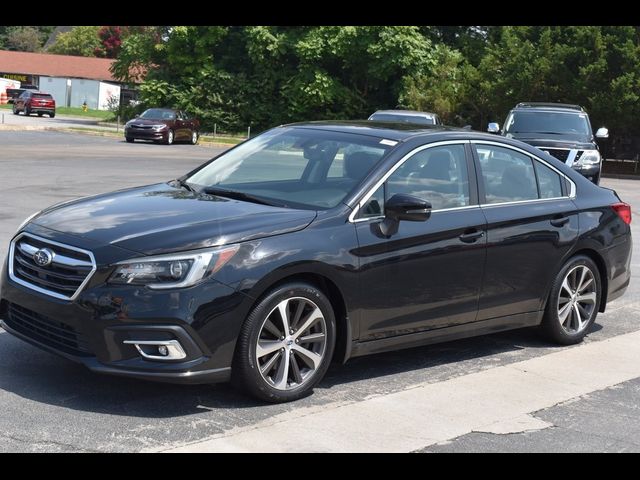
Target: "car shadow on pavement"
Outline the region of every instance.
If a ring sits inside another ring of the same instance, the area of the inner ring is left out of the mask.
[[[210,385],[173,385],[92,373],[83,366],[40,350],[0,330],[0,389],[32,401],[82,411],[143,418],[172,418],[202,413],[207,410],[256,408],[266,404],[245,395],[228,384]],[[531,329],[514,331],[351,359],[346,365],[332,365],[325,378],[316,388],[318,397],[338,387],[348,387],[351,382],[371,380],[388,375],[408,374],[412,375],[406,384],[443,379],[468,373],[469,366],[460,362],[472,362],[474,371],[520,360],[541,354],[540,349],[552,351],[558,348],[544,341]],[[495,358],[506,354],[510,359],[501,361]],[[592,332],[602,328],[597,324],[592,327]],[[301,401],[307,404],[313,396]],[[416,376],[412,373],[427,369]]]

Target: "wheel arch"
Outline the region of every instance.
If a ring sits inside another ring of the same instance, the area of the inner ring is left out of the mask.
[[[351,346],[353,338],[353,329],[349,315],[348,304],[342,289],[335,277],[324,272],[312,271],[312,269],[294,269],[298,271],[279,271],[274,272],[254,286],[249,293],[251,301],[245,311],[247,315],[260,301],[270,291],[286,283],[301,282],[310,284],[321,290],[328,298],[333,308],[336,322],[336,343],[332,361],[343,363],[351,356]]]

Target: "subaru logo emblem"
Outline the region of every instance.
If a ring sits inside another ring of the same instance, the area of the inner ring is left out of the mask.
[[[45,249],[40,249],[33,254],[33,259],[36,264],[41,267],[45,267],[51,264],[54,258],[54,254],[50,249],[44,248]]]

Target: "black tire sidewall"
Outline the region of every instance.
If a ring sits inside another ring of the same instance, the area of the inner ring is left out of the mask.
[[[335,345],[336,335],[335,317],[332,306],[329,300],[321,290],[310,284],[296,282],[280,286],[269,292],[254,307],[244,323],[238,340],[232,373],[234,383],[260,399],[274,403],[285,402],[301,398],[309,394],[317,383],[324,377],[332,358]],[[255,347],[261,327],[266,316],[283,300],[292,297],[302,297],[313,301],[321,310],[325,319],[327,331],[326,347],[321,366],[316,371],[311,379],[303,385],[294,389],[285,391],[275,389],[266,382],[259,371],[255,351]]]
[[[565,345],[580,343],[589,331],[597,316],[602,298],[602,282],[600,277],[600,273],[594,261],[590,258],[584,255],[579,255],[572,258],[567,262],[556,276],[552,285],[545,310],[542,326],[549,339],[557,343]],[[565,277],[570,270],[579,265],[587,266],[592,272],[594,276],[596,284],[596,304],[594,308],[594,313],[587,326],[580,332],[573,334],[566,332],[562,327],[559,322],[557,307],[560,288]]]

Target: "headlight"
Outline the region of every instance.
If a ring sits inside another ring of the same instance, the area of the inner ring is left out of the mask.
[[[214,274],[219,270],[237,253],[239,246],[235,245],[200,251],[133,259],[118,263],[115,271],[109,279],[107,283],[126,285],[143,285],[153,289],[183,288],[191,286],[203,279]]]
[[[160,125],[154,125],[151,127],[155,130],[161,130],[167,127],[165,126],[167,125],[162,124]]]
[[[37,211],[26,218],[19,226],[16,231],[17,232],[21,231],[32,219],[41,213],[41,211]]]
[[[576,163],[587,164],[595,164],[600,163],[601,158],[600,154],[598,150],[585,150],[579,159]]]

